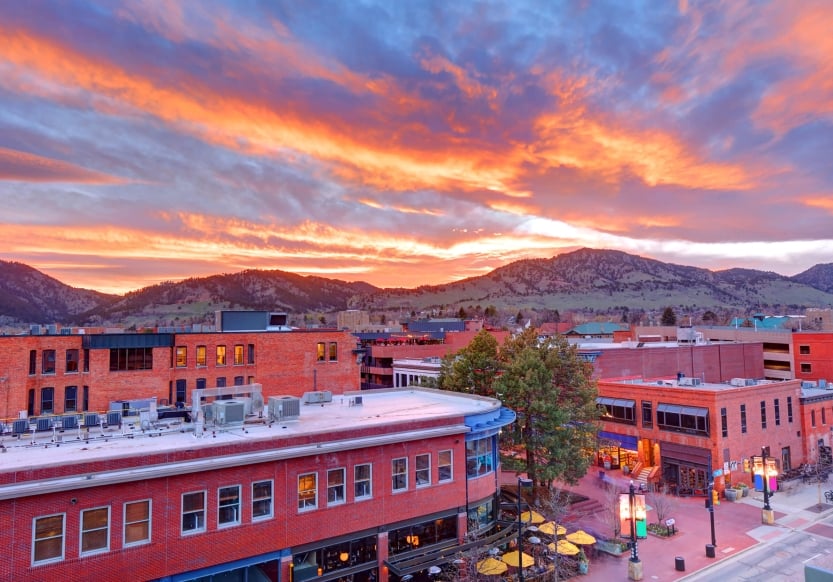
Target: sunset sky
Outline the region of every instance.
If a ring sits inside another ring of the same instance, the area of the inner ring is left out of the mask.
[[[160,282],[251,269],[276,269],[399,288],[482,275],[516,259],[552,256],[582,247],[612,248],[668,262],[717,269],[741,266],[792,275],[833,259],[833,6],[829,1],[626,2],[621,0],[469,2],[324,0],[249,2],[135,0],[94,2],[28,0],[0,3],[0,259],[24,262],[70,285],[117,294]]]

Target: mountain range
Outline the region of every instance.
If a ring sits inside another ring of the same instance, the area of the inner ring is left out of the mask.
[[[519,260],[484,275],[441,285],[426,285],[412,289],[376,287],[365,282],[349,282],[276,270],[251,270],[153,285],[120,296],[71,287],[23,263],[0,261],[0,323],[8,326],[32,323],[60,323],[66,325],[186,325],[212,322],[216,309],[245,309],[286,311],[311,323],[316,317],[347,309],[365,309],[375,312],[425,312],[445,313],[490,307],[512,313],[520,311],[582,311],[595,313],[657,311],[669,306],[688,312],[708,310],[737,313],[799,311],[808,307],[830,307],[833,303],[833,263],[816,265],[790,278],[773,272],[737,268],[719,271],[667,263],[618,251],[586,248],[545,259]]]

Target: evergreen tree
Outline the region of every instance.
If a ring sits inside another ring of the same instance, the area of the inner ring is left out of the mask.
[[[660,322],[662,326],[676,326],[677,322],[677,318],[676,315],[671,307],[666,307],[663,312],[661,318]]]
[[[450,354],[444,357],[441,363],[441,370],[438,382],[440,388],[453,391],[471,393],[487,396],[494,397],[493,382],[500,368],[500,363],[498,357],[498,343],[494,336],[484,329],[479,332],[468,345],[460,350],[455,354]]]

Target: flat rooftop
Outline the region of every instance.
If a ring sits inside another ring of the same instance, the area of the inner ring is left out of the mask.
[[[699,378],[685,377],[679,380],[675,378],[654,378],[650,379],[638,378],[601,378],[600,383],[611,383],[633,385],[656,389],[663,389],[694,390],[716,392],[758,387],[766,385],[779,384],[786,382],[795,382],[795,380],[790,381],[757,379],[736,378],[724,383],[704,382]]]
[[[143,428],[139,416],[125,416],[119,426],[46,430],[17,436],[4,435],[1,440],[4,452],[0,452],[0,473],[29,469],[179,451],[190,451],[244,442],[275,441],[275,448],[281,448],[281,439],[319,435],[322,443],[331,441],[331,433],[338,431],[391,425],[391,433],[399,432],[395,425],[416,420],[454,418],[500,412],[501,404],[498,400],[460,393],[410,387],[404,388],[333,394],[331,402],[300,404],[300,419],[268,422],[268,408],[264,407],[262,417],[250,415],[242,425],[215,428],[209,421],[199,437],[196,423],[185,422],[178,418],[160,419]],[[454,424],[460,433],[467,432],[468,428],[462,422]],[[355,398],[361,396],[361,404],[357,404]]]

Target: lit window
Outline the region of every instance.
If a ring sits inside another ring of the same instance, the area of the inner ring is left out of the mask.
[[[81,555],[106,551],[109,549],[109,507],[103,507],[94,509],[86,510],[81,512]]]
[[[397,458],[392,460],[392,489],[394,492],[407,490],[407,458]]]
[[[196,366],[201,367],[205,367],[207,364],[207,350],[205,345],[200,345],[196,347]]]
[[[216,348],[216,365],[221,366],[226,366],[226,345],[217,345]]]
[[[182,495],[182,534],[201,532],[205,530],[206,526],[205,521],[205,491],[188,493]]]
[[[124,545],[128,546],[144,544],[150,542],[151,536],[150,517],[151,518],[151,500],[144,500],[124,504]]]
[[[329,361],[338,361],[338,344],[335,342],[331,342],[329,345]]]
[[[421,454],[416,456],[415,461],[415,478],[416,486],[418,487],[430,485],[431,481],[430,454]]]
[[[354,466],[354,498],[355,500],[372,498],[372,473],[371,464],[362,464]]]
[[[452,464],[452,450],[443,450],[439,451],[438,462],[438,481],[441,482],[451,481],[453,477]]]
[[[52,562],[64,559],[64,538],[65,516],[63,514],[34,518],[32,553],[32,564],[36,564]]]
[[[177,346],[175,352],[175,367],[186,367],[187,363],[187,347],[183,346]]]
[[[271,518],[273,514],[273,506],[272,495],[273,481],[266,481],[256,482],[252,484],[252,520],[254,521]]]
[[[309,510],[317,508],[317,473],[302,474],[298,476],[298,506],[299,510]]]
[[[326,344],[323,342],[317,342],[317,361],[321,362],[325,361],[326,348]]]
[[[345,503],[345,470],[342,468],[328,470],[327,477],[327,505],[335,505]]]
[[[241,500],[240,485],[221,487],[218,492],[218,527],[240,524],[240,506]]]
[[[235,345],[234,348],[233,359],[234,357],[234,365],[244,365],[244,347],[241,343],[240,345]]]

